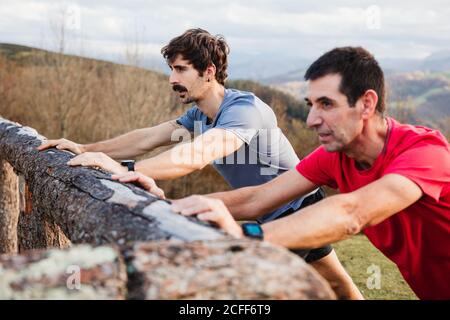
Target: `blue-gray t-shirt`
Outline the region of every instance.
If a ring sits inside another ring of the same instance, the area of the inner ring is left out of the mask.
[[[278,127],[276,116],[271,108],[252,93],[233,89],[225,89],[225,95],[214,120],[208,121],[207,116],[194,106],[176,121],[197,135],[203,134],[208,130],[214,128],[223,129],[238,136],[244,143],[238,150],[226,157],[215,160],[212,164],[232,188],[238,188],[263,184],[273,179],[283,173],[295,167],[300,161],[290,143]],[[299,198],[262,217],[257,221],[264,222],[272,220],[291,208],[297,211],[304,198]]]

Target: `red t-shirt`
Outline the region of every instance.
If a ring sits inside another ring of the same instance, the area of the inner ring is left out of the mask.
[[[425,127],[401,124],[392,118],[388,118],[388,131],[387,142],[383,151],[378,157],[371,168],[364,170],[358,170],[353,159],[340,152],[328,152],[321,146],[296,165],[298,172],[314,183],[337,189],[342,193],[351,192],[372,182],[387,174],[394,173],[408,178],[417,184],[423,191],[423,196],[415,203],[402,211],[397,213],[375,226],[367,227],[364,232],[371,242],[384,254],[397,265],[403,276],[417,296],[422,299],[450,299],[450,146],[446,139],[437,131]],[[383,199],[374,199],[374,201],[383,201]]]

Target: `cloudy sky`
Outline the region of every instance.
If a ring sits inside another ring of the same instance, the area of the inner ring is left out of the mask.
[[[239,65],[276,65],[280,70],[295,69],[294,61],[310,61],[332,47],[344,45],[363,45],[381,59],[422,59],[434,53],[450,50],[450,4],[447,0],[374,1],[339,1],[255,0],[185,0],[132,0],[128,1],[104,0],[53,1],[49,0],[0,0],[0,42],[15,43],[56,50],[61,42],[61,33],[56,32],[64,19],[64,52],[72,53],[118,61],[125,58],[128,50],[130,60],[161,62],[160,49],[167,41],[191,27],[202,27],[213,33],[220,33],[228,40],[232,53],[230,60],[231,67]],[[289,62],[289,67],[282,64]]]

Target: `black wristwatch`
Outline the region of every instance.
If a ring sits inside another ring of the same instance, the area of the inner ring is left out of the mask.
[[[259,223],[243,223],[241,226],[244,234],[245,236],[256,239],[263,240],[264,237],[262,228],[261,227]]]
[[[121,165],[127,167],[128,169],[128,171],[135,171],[135,160],[124,160],[120,162]]]

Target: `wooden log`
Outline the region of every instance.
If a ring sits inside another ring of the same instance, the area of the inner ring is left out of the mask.
[[[87,245],[74,246],[67,250],[29,251],[20,256],[0,256],[0,299],[187,299],[224,299],[229,300],[258,299],[335,299],[334,294],[325,280],[321,279],[305,262],[286,250],[262,242],[225,239],[211,242],[207,241],[182,242],[172,240],[130,244],[119,249],[109,246],[92,247]]]
[[[223,299],[227,300],[244,299],[335,299],[335,295],[326,281],[322,278],[304,261],[283,248],[277,247],[264,242],[232,239],[226,239],[215,241],[197,241],[186,243],[170,241],[147,243],[137,243],[124,252],[128,273],[128,298],[133,299]]]
[[[19,201],[18,178],[10,164],[4,160],[0,159],[0,253],[17,253],[18,249],[18,242],[17,229],[19,214]]]
[[[0,299],[124,299],[126,294],[126,283],[127,279],[125,267],[119,251],[112,247],[103,246],[94,248],[87,245],[80,245],[67,250],[31,250],[22,255],[14,256],[0,255]]]
[[[222,232],[193,218],[187,218],[172,212],[168,203],[132,184],[124,184],[111,180],[110,174],[85,167],[71,167],[66,164],[73,154],[55,149],[51,149],[41,152],[36,149],[45,138],[32,129],[0,118],[0,152],[25,179],[31,194],[32,208],[38,208],[38,214],[59,226],[68,239],[74,243],[90,243],[98,245],[108,243],[123,244],[130,241],[142,240],[180,239],[185,241],[218,239],[225,236]]]

